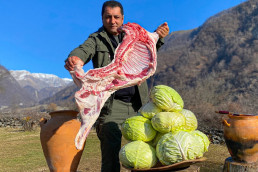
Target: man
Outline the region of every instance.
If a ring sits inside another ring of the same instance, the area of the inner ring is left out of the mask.
[[[121,147],[121,138],[122,136],[120,128],[123,121],[127,118],[135,115],[142,105],[148,102],[148,90],[147,83],[145,82],[138,86],[134,86],[116,91],[106,102],[102,109],[99,117],[96,123],[96,129],[101,145],[102,161],[101,172],[120,172],[120,167],[119,158],[118,154]],[[118,28],[123,25],[124,18],[123,7],[118,1],[106,1],[102,7],[102,20],[103,26],[96,32],[90,35],[84,43],[70,53],[66,61],[65,68],[71,72],[76,64],[82,66],[92,60],[94,68],[99,68],[107,65],[114,59],[114,52],[119,43],[122,41],[124,34],[117,31]],[[156,31],[159,35],[160,38],[157,44],[157,49],[163,44],[162,39],[169,34],[169,28],[166,22],[157,28]]]

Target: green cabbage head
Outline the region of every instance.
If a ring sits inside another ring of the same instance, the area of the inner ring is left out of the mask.
[[[130,168],[139,169],[148,169],[154,166],[157,162],[156,152],[154,148],[148,144],[142,141],[135,141],[128,143],[121,148],[119,154],[119,158],[121,163],[125,166]]]
[[[184,131],[177,131],[179,132],[172,133],[168,133],[161,137],[156,147],[156,153],[159,160],[163,165],[169,165],[186,160],[191,160],[202,157],[203,155],[203,148],[196,137],[188,132]]]
[[[156,134],[156,130],[152,127],[151,122],[150,120],[142,116],[134,116],[125,120],[122,125],[121,132],[122,130],[122,135],[128,140],[133,141],[140,140],[146,142],[150,141],[154,138]]]
[[[198,122],[196,117],[193,112],[189,111],[191,110],[184,109],[179,113],[182,113],[185,117],[186,121],[185,122],[185,126],[183,128],[184,131],[192,131],[196,130],[198,126]]]
[[[182,128],[185,124],[185,116],[178,112],[161,112],[157,114],[151,119],[151,122],[154,129],[162,133],[172,132],[177,131],[182,129]]]
[[[160,108],[165,111],[180,111],[183,109],[184,103],[181,97],[178,93],[177,91],[170,87],[165,85],[158,85],[152,88],[154,89],[151,90],[151,94],[150,96],[153,102]]]
[[[191,135],[192,133],[195,137],[196,136],[203,148],[203,152],[207,152],[208,150],[208,149],[210,142],[207,136],[202,132],[198,130],[194,130],[196,131],[191,131]]]
[[[149,102],[143,106],[140,110],[141,115],[145,117],[146,118],[151,119],[153,116],[162,111],[161,109],[156,106],[153,102]]]

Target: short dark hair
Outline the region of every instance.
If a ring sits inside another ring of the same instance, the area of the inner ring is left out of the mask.
[[[124,15],[123,8],[123,7],[120,2],[113,0],[109,0],[111,1],[107,1],[103,3],[101,16],[103,16],[104,12],[105,12],[105,8],[108,7],[114,8],[115,7],[119,7],[121,11],[121,14]]]

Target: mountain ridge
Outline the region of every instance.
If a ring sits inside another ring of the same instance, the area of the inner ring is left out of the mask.
[[[203,25],[193,30],[186,32],[184,36],[187,42],[180,47],[181,51],[171,45],[181,44],[175,39],[170,43],[170,48],[162,58],[163,60],[158,62],[158,72],[155,74],[153,83],[154,85],[163,84],[169,85],[182,92],[183,96],[188,97],[185,104],[199,106],[194,101],[198,100],[200,104],[210,103],[214,108],[229,108],[231,103],[236,105],[241,111],[252,112],[258,110],[256,98],[258,95],[258,87],[257,83],[258,73],[258,24],[258,1],[247,1],[235,7],[229,9],[209,18]],[[210,92],[210,100],[204,99],[202,93],[201,88],[206,92]],[[168,62],[172,58],[174,63],[170,64]],[[167,37],[173,37],[174,32]],[[180,37],[180,33],[177,33],[177,37]],[[164,55],[163,51],[158,55]],[[172,76],[168,80],[168,75]],[[176,55],[174,53],[178,51]]]
[[[31,106],[35,104],[34,99],[24,90],[10,73],[4,66],[0,65],[0,109],[8,107],[16,108],[22,106]]]

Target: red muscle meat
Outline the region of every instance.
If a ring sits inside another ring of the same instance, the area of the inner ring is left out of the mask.
[[[155,73],[157,56],[156,51],[156,43],[158,39],[158,34],[148,32],[136,23],[130,23],[123,25],[119,30],[125,32],[123,40],[116,49],[113,61],[108,65],[104,67],[91,70],[85,73],[81,67],[75,67],[75,71],[70,72],[76,84],[81,89],[75,93],[76,102],[80,111],[81,121],[81,127],[75,139],[75,145],[77,149],[82,149],[82,148],[91,128],[96,121],[100,113],[100,111],[106,101],[112,93],[119,89],[132,86],[138,84],[140,84]]]

